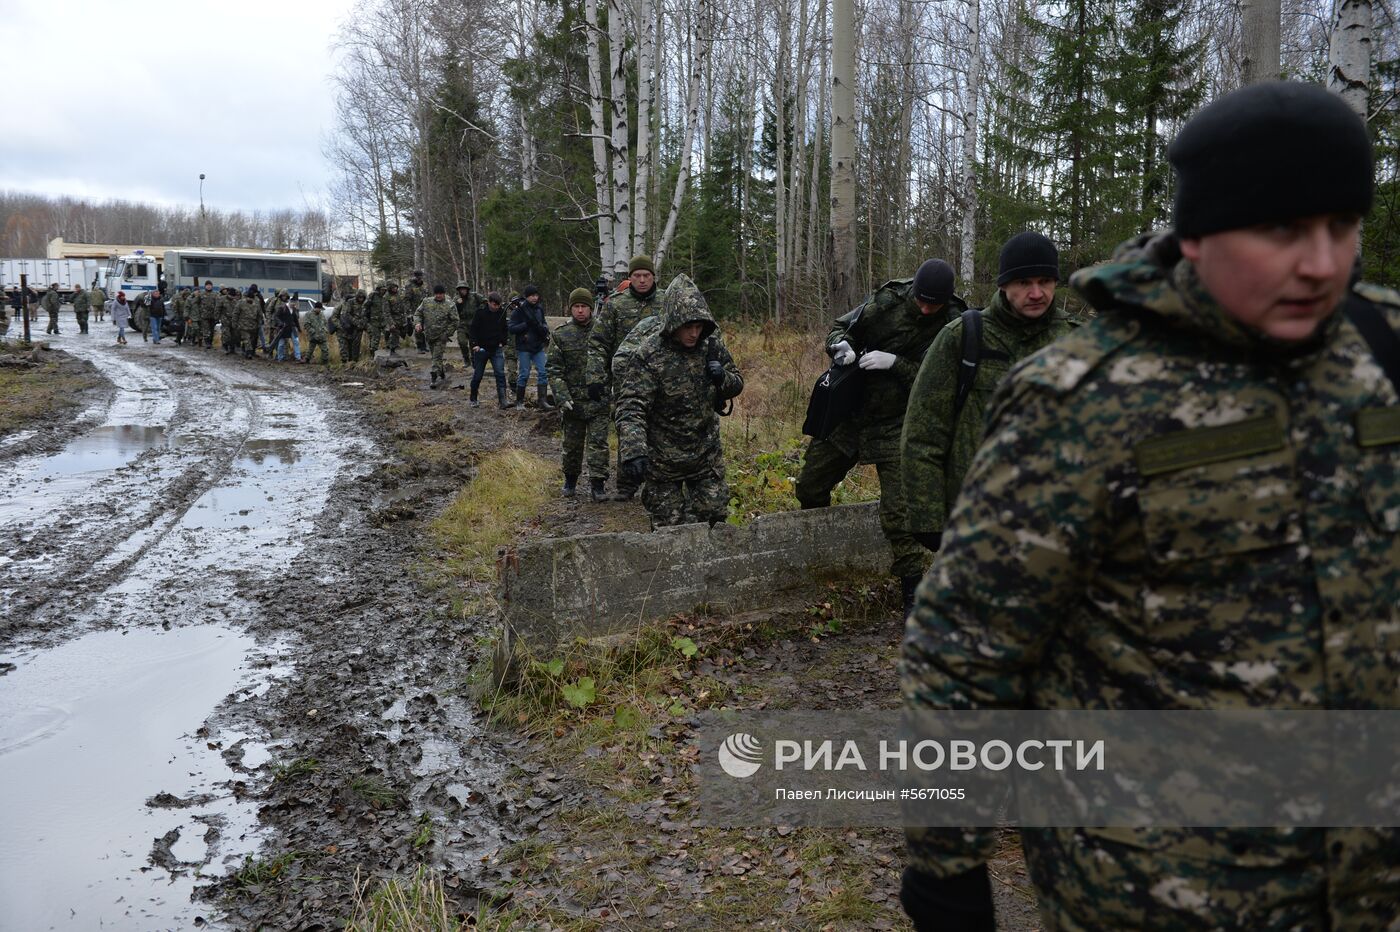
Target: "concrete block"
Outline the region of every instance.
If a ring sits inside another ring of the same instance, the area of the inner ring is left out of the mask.
[[[662,529],[649,533],[626,532],[540,540],[523,545],[503,562],[501,585],[503,644],[507,654],[524,644],[538,655],[562,643],[622,634],[653,621],[704,606],[713,612],[736,613],[780,606],[788,594],[832,574],[868,571],[875,575],[887,574],[892,555],[878,524],[878,502],[761,515],[743,527],[698,524]]]

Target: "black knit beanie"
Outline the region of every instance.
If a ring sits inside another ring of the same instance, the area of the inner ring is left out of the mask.
[[[1167,150],[1178,180],[1173,224],[1179,237],[1195,238],[1223,231],[1329,213],[1367,214],[1373,198],[1373,169],[1370,137],[1362,120],[1336,95],[1317,85],[1295,82],[1271,81],[1247,86],[1215,100],[1191,118]]]
[[[1012,237],[1002,247],[999,260],[999,272],[996,283],[999,287],[1017,279],[1048,277],[1059,281],[1058,252],[1053,242],[1042,234],[1027,230]]]
[[[954,287],[954,273],[952,267],[946,262],[940,259],[928,259],[922,263],[917,271],[913,284],[913,292],[916,299],[932,304],[939,305],[947,304],[953,295]]]

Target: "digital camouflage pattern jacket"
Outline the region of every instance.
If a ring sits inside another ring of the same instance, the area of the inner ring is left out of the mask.
[[[661,307],[663,291],[660,287],[654,287],[651,293],[639,298],[629,285],[625,290],[612,295],[604,302],[592,331],[586,376],[588,384],[612,385],[612,358],[619,345],[640,321],[659,312]]]
[[[1000,289],[983,312],[983,347],[975,379],[955,426],[951,423],[962,356],[963,322],[960,315],[941,331],[924,358],[909,396],[899,442],[899,448],[910,532],[941,534],[951,506],[981,440],[986,406],[1012,366],[1069,332],[1074,325],[1054,302],[1043,317],[1031,321],[1014,314]]]
[[[986,435],[951,515],[941,551],[918,591],[904,642],[901,684],[908,705],[936,709],[1397,709],[1400,699],[1400,433],[1392,428],[1400,397],[1351,323],[1336,312],[1306,346],[1273,343],[1236,323],[1209,297],[1170,237],[1124,244],[1109,263],[1076,273],[1071,280],[1100,316],[1017,366],[991,402]],[[1022,829],[1046,929],[1384,929],[1400,914],[1400,832],[1389,829]],[[910,829],[911,861],[936,875],[967,870],[994,852],[993,830]],[[1400,328],[1400,294],[1360,285],[1396,328]]]
[[[561,407],[567,402],[572,402],[572,410],[564,413],[564,417],[587,420],[605,412],[606,406],[588,400],[585,379],[589,342],[594,322],[591,318],[587,325],[581,325],[571,319],[555,329],[549,346],[546,369],[548,383]]]
[[[616,417],[621,461],[646,455],[651,459],[650,477],[663,481],[678,481],[723,472],[719,416],[714,403],[738,396],[744,382],[718,331],[701,293],[686,275],[676,276],[664,294],[662,327],[643,341],[635,354],[627,379],[617,386]],[[683,324],[699,321],[702,325],[701,337],[695,348],[685,349],[672,337]],[[708,360],[717,359],[725,369],[724,381],[717,387],[705,373]]]
[[[421,324],[425,338],[431,343],[444,342],[456,332],[458,324],[458,317],[455,303],[445,298],[438,302],[435,295],[423,301],[419,306],[416,317],[416,323]]]

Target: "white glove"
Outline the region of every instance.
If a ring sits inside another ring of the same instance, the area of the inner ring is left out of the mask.
[[[861,356],[859,362],[860,368],[864,370],[887,370],[893,366],[897,358],[895,354],[871,349]]]
[[[571,412],[575,409],[572,400],[568,400],[563,403],[562,407],[565,412]]]
[[[857,359],[855,352],[848,341],[843,340],[831,347],[832,356],[834,363],[838,365],[849,365]]]

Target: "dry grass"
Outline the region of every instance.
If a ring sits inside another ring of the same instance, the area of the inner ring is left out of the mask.
[[[0,369],[0,434],[7,434],[24,428],[32,421],[48,417],[65,409],[78,407],[81,393],[101,382],[98,378],[76,370],[64,371],[58,362],[50,362],[31,369],[9,368]],[[1,352],[7,344],[0,344]]]

